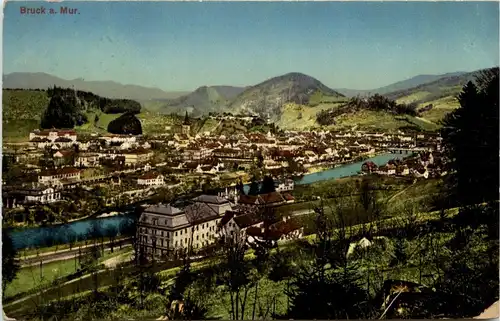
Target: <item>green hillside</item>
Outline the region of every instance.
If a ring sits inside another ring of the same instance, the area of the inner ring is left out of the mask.
[[[4,140],[7,141],[20,141],[27,140],[30,132],[39,127],[42,114],[49,102],[49,98],[45,91],[33,90],[8,90],[4,89],[2,99],[3,134]]]
[[[5,142],[19,142],[28,141],[30,132],[39,128],[42,115],[50,101],[46,91],[36,90],[17,90],[3,89],[2,105],[3,123],[3,138]],[[88,122],[80,126],[75,127],[76,132],[89,133],[106,133],[109,123],[124,113],[107,114],[97,109],[90,109],[85,112]],[[143,129],[145,134],[152,133],[162,133],[166,132],[166,127],[179,123],[170,116],[157,113],[144,109],[137,116],[141,121]],[[95,121],[97,115],[97,122]]]
[[[153,112],[145,110],[135,116],[140,120],[144,134],[156,134],[168,132],[170,127],[180,124],[180,120],[169,115],[165,115]],[[107,129],[110,122],[116,119],[122,115],[121,113],[117,114],[107,114],[100,112],[86,112],[89,122],[81,126],[76,127],[77,132],[88,133],[107,133]],[[97,122],[95,122],[95,115],[99,116]]]

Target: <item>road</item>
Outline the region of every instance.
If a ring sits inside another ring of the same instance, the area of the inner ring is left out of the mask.
[[[39,255],[33,255],[22,258],[20,260],[21,267],[27,267],[35,265],[39,265],[40,263],[44,264],[56,261],[71,259],[77,256],[81,253],[85,253],[89,251],[94,244],[90,244],[86,246],[76,247],[70,250],[68,249],[62,250],[57,252],[43,253]],[[131,246],[131,238],[127,238],[115,241],[113,247],[116,249],[122,246]],[[108,241],[104,242],[105,250],[111,250],[111,243],[112,242]]]

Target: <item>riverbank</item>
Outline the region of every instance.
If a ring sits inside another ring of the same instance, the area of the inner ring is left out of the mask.
[[[43,259],[55,254],[59,254],[69,252],[75,249],[80,248],[85,248],[90,246],[88,240],[83,241],[79,241],[72,244],[62,244],[49,247],[38,248],[32,249],[23,249],[18,252],[18,258],[21,262],[30,259],[34,258],[38,258]],[[121,236],[113,238],[107,237],[102,237],[103,245],[107,245],[112,242],[117,244],[125,240],[130,239],[130,236]]]

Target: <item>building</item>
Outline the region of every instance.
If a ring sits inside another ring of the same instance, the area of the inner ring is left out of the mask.
[[[248,195],[240,195],[237,202],[240,207],[248,209],[255,207],[271,207],[278,206],[288,203],[280,193],[276,191],[277,192],[273,192],[265,194],[261,194],[256,196]]]
[[[66,138],[70,140],[72,141],[70,142],[76,142],[77,138],[77,133],[73,130],[61,130],[54,129],[50,130],[36,130],[30,133],[29,137],[30,141],[32,141],[36,138],[45,139],[49,140],[51,142],[55,142],[57,139],[62,138]]]
[[[136,150],[132,150],[128,152],[125,152],[121,155],[125,157],[125,165],[132,165],[143,164],[151,160],[154,154],[151,150],[137,149]]]
[[[294,187],[294,181],[291,179],[287,179],[283,180],[278,180],[274,182],[276,192],[293,191]]]
[[[164,177],[164,176],[158,173],[153,172],[149,172],[139,177],[137,181],[138,185],[149,186],[161,186],[165,184]]]
[[[54,164],[56,166],[60,166],[67,165],[74,166],[75,158],[75,153],[74,151],[70,149],[65,149],[67,150],[60,150],[53,154]]]
[[[186,110],[185,118],[181,128],[181,133],[188,136],[189,138],[190,134],[190,124],[188,114]]]
[[[375,163],[371,161],[366,161],[368,162],[363,163],[361,169],[364,172],[371,173],[377,171],[378,167]]]
[[[112,134],[108,134],[101,137],[99,138],[103,140],[108,144],[113,143],[124,143],[126,142],[132,144],[136,143],[136,137],[132,135],[126,135]]]
[[[99,154],[93,153],[79,153],[75,161],[75,165],[79,167],[95,167],[99,166]]]
[[[56,202],[61,200],[61,193],[52,187],[44,186],[33,186],[29,188],[24,188],[18,189],[8,193],[7,197],[4,201],[4,207],[11,208],[16,207],[19,205],[46,204]]]
[[[241,238],[246,238],[246,230],[250,228],[255,228],[260,229],[264,227],[264,223],[259,211],[245,212],[227,211],[223,218],[219,223],[217,227],[217,231],[220,237],[231,237],[233,238],[238,236]]]
[[[227,200],[218,196],[202,195],[192,200],[192,203],[184,208],[177,208],[169,204],[166,205],[162,204],[150,206],[140,216],[137,229],[139,246],[140,253],[150,257],[154,254],[155,257],[163,257],[191,249],[195,250],[211,244],[215,242],[217,235],[217,225],[227,211],[232,209],[232,204]]]
[[[66,167],[64,168],[41,171],[38,177],[38,182],[44,184],[51,184],[60,181],[79,181],[81,178],[81,171],[75,168],[71,167]]]

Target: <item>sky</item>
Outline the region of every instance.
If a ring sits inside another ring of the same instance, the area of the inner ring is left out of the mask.
[[[470,71],[499,65],[499,2],[394,2],[390,3],[374,2],[231,2],[86,2],[66,1],[59,3],[9,1],[4,8],[3,43],[3,73],[20,72],[45,72],[65,79],[110,80],[128,84],[157,87],[167,91],[180,91],[191,90],[204,85],[222,85],[247,86],[290,72],[301,72],[316,78],[331,88],[374,89],[421,74],[437,74],[460,71]],[[20,14],[21,7],[53,9],[59,11],[61,6],[78,9],[78,14],[36,15]]]

